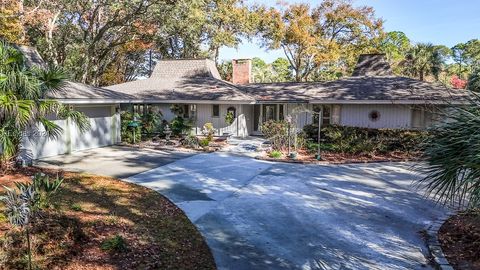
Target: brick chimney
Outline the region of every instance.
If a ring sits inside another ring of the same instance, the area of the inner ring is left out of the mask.
[[[251,74],[252,66],[251,59],[233,59],[232,62],[232,66],[233,70],[232,75],[232,82],[235,84],[248,84],[252,82],[251,78]]]

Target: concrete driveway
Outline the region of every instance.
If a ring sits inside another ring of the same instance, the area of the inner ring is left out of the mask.
[[[426,249],[420,231],[446,211],[410,189],[411,181],[419,177],[411,172],[409,163],[387,163],[344,165],[305,165],[265,162],[229,153],[216,153],[195,155],[125,179],[152,188],[162,193],[183,209],[203,234],[212,250],[219,269],[421,269],[430,268],[425,257]]]
[[[143,149],[121,146],[110,146],[75,152],[69,155],[62,155],[40,159],[35,161],[36,166],[51,168],[58,168],[69,171],[87,172],[100,175],[104,175],[119,178],[125,178],[175,161],[193,155],[189,153],[180,153],[141,148]]]

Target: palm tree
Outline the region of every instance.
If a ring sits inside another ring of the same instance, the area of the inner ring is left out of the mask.
[[[407,75],[418,78],[423,81],[427,75],[433,74],[437,80],[445,62],[445,58],[449,53],[449,49],[444,46],[435,46],[429,43],[418,43],[410,49],[403,64],[405,72]]]
[[[78,111],[74,111],[54,100],[48,99],[47,95],[64,87],[67,77],[65,73],[60,69],[55,67],[44,69],[37,67],[28,67],[23,54],[12,46],[4,42],[0,42],[0,169],[4,170],[9,165],[14,161],[17,156],[21,142],[23,133],[28,129],[37,130],[39,126],[43,126],[48,137],[56,137],[61,134],[62,129],[52,121],[47,119],[46,115],[55,115],[59,118],[64,119],[70,118],[83,131],[89,128],[89,123],[87,117]]]
[[[426,167],[425,169],[426,177],[420,181],[425,184],[427,189],[427,193],[436,195],[438,200],[445,203],[449,202],[463,205],[467,204],[471,208],[478,208],[480,204],[480,96],[474,94],[469,105],[462,107],[457,107],[453,110],[448,110],[446,115],[448,120],[434,127],[430,131],[430,135],[425,144],[425,161]]]

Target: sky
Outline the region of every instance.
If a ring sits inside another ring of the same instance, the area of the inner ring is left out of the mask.
[[[480,0],[353,0],[354,5],[359,6],[366,5],[371,6],[375,9],[376,15],[384,20],[384,27],[385,31],[402,31],[409,37],[412,42],[425,42],[452,47],[457,44],[475,38],[480,39]],[[279,50],[267,51],[254,42],[245,41],[237,49],[233,48],[222,48],[220,52],[220,59],[225,60],[230,60],[234,58],[248,58],[259,57],[269,63],[280,57],[284,57],[283,51]],[[309,3],[312,7],[318,4],[319,0],[284,0],[285,2],[294,3]],[[276,2],[275,0],[251,0],[248,2],[269,5]]]

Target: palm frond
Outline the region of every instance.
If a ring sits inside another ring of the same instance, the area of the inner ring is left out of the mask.
[[[45,95],[49,92],[55,92],[62,89],[66,85],[66,81],[70,78],[63,68],[57,66],[53,66],[46,69],[41,69],[37,68],[33,69],[33,73],[34,73],[36,78],[41,82],[41,97],[45,99]]]
[[[45,130],[46,135],[51,138],[55,138],[55,139],[59,138],[63,131],[63,129],[52,121],[42,117],[43,118],[39,118],[39,121]]]
[[[77,125],[78,129],[82,132],[88,131],[90,128],[90,122],[88,118],[84,113],[77,111],[74,110],[67,106],[63,105],[60,109],[58,115],[60,118],[64,119],[68,119],[72,120],[73,123]]]
[[[430,129],[430,136],[426,141],[424,146],[425,152],[425,170],[426,176],[419,182],[425,184],[427,194],[434,195],[439,202],[445,203],[450,203],[461,206],[466,205],[470,207],[479,207],[480,198],[480,97],[474,95],[471,102],[468,106],[456,108],[448,112],[448,118],[445,122]]]

